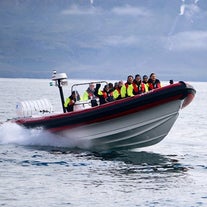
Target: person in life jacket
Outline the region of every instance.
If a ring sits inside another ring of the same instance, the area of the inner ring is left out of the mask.
[[[169,80],[169,84],[174,84],[174,82],[171,78],[171,80]]]
[[[85,92],[84,92],[82,100],[86,101],[92,99],[90,100],[95,99],[94,90],[94,84],[90,83],[89,86]]]
[[[159,79],[156,78],[156,74],[155,73],[151,73],[150,77],[148,81],[149,86],[149,90],[152,90],[157,88],[161,88],[161,84],[159,80]]]
[[[148,92],[149,90],[148,77],[147,75],[144,75],[142,81],[145,87],[145,92]]]
[[[64,104],[65,109],[66,107],[67,112],[70,112],[74,110],[74,105],[77,99],[76,92],[77,91],[72,91],[71,97],[70,95],[66,100]]]
[[[94,92],[95,96],[97,96],[98,97],[100,101],[100,105],[104,104],[108,102],[114,101],[113,94],[113,92],[110,92],[109,87],[109,85],[108,84],[104,86],[103,90],[100,90],[100,88],[101,84],[96,84],[96,87]]]
[[[130,74],[127,78],[127,82],[124,84],[123,85],[121,88],[121,98],[130,97],[134,96],[133,91],[134,90],[133,83],[133,76],[131,75]]]
[[[114,89],[113,94],[114,99],[117,100],[121,99],[121,88],[123,85],[123,81],[118,81],[120,82],[116,82],[114,85]]]
[[[136,76],[135,74],[135,78],[133,82],[133,86],[134,90],[133,88],[133,94],[135,95],[140,94],[145,92],[145,86],[141,79],[141,77],[138,73]]]
[[[112,93],[113,93],[114,89],[114,87],[113,83],[108,83],[109,88],[109,92]]]

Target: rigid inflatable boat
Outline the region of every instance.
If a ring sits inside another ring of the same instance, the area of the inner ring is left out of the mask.
[[[66,112],[64,106],[64,98],[62,86],[67,78],[66,73],[54,73],[52,79],[59,88],[61,100],[62,102],[63,112],[59,113],[53,113],[52,111],[42,109],[43,112],[50,112],[48,113],[43,113],[40,116],[26,115],[16,118],[13,122],[30,129],[34,128],[49,131],[50,133],[54,133],[64,138],[76,140],[82,146],[74,146],[80,148],[86,148],[90,150],[102,151],[109,150],[125,150],[144,147],[153,145],[161,141],[169,132],[178,117],[180,110],[190,104],[194,97],[196,92],[192,86],[182,81],[164,86],[161,88],[152,90],[148,92],[130,97],[125,98],[104,104],[92,107],[90,100],[88,101],[76,101],[77,110],[70,112]],[[49,104],[47,102],[42,104],[48,108]]]

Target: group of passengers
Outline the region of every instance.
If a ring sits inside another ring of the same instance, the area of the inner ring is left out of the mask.
[[[97,98],[99,98],[100,105],[109,102],[127,97],[131,97],[135,95],[144,93],[157,88],[161,88],[161,84],[159,80],[159,79],[156,78],[156,74],[155,73],[151,73],[150,77],[149,77],[145,74],[142,78],[138,73],[134,78],[131,74],[127,78],[127,82],[123,84],[123,81],[115,82],[113,85],[112,83],[106,84],[102,90],[100,89],[101,85],[102,84],[96,84],[96,88],[92,82],[84,93],[82,98],[80,98],[79,94],[75,91],[72,92],[71,96],[67,98],[64,105],[67,111],[73,111],[73,107],[76,101],[81,100],[88,101],[86,100],[91,100],[91,102],[92,106],[96,106],[98,105],[96,99]]]

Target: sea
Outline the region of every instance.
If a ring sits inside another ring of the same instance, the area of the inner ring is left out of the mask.
[[[0,198],[0,206],[11,207],[35,207],[39,206],[48,207],[92,207],[133,207],[137,206],[156,207],[207,207],[207,201],[207,82],[189,82],[197,91],[195,98],[192,103],[180,111],[179,117],[169,133],[164,140],[153,146],[129,151],[107,152],[96,152],[74,149],[69,146],[60,146],[57,139],[42,131],[25,129],[8,121],[17,116],[16,109],[17,103],[27,100],[35,100],[47,98],[53,107],[54,111],[62,111],[58,88],[51,85],[50,80],[42,79],[8,79],[0,78],[0,85]],[[81,80],[70,80],[68,86],[64,86],[64,93],[69,95],[72,82],[81,82]]]

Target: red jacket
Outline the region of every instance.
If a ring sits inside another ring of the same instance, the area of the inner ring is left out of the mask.
[[[161,84],[159,80],[157,79],[154,81],[151,80],[153,79],[149,79],[148,83],[149,85],[149,90],[156,89],[157,88],[161,88]]]

